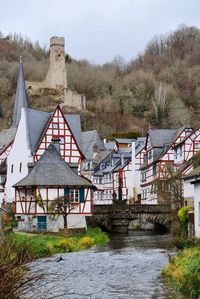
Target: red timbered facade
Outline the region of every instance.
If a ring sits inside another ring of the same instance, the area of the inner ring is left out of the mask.
[[[38,161],[39,159],[52,141],[52,140],[57,139],[59,140],[60,146],[60,151],[61,155],[66,162],[69,163],[73,163],[78,164],[80,165],[84,157],[84,156],[76,140],[68,123],[67,118],[63,113],[59,106],[58,105],[56,109],[53,113],[48,123],[39,143],[37,150],[34,157],[35,161]]]

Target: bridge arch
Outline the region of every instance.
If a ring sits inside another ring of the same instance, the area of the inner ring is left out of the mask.
[[[128,232],[129,222],[137,219],[154,222],[155,230],[162,232],[166,232],[170,230],[171,222],[171,207],[164,205],[137,205],[116,204],[112,205],[101,205],[93,207],[93,215],[90,221],[97,224],[104,229],[108,231],[115,232]]]

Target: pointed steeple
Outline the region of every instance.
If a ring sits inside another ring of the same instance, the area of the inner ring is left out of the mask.
[[[14,109],[12,119],[12,124],[13,126],[17,126],[19,122],[21,114],[21,108],[24,107],[28,107],[28,98],[26,88],[25,86],[24,73],[22,61],[20,56],[19,68],[18,79],[16,92],[14,104]]]

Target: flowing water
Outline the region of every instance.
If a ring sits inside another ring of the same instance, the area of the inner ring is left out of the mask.
[[[170,239],[169,235],[156,235],[152,233],[144,232],[133,232],[126,236],[116,235],[111,237],[110,241],[106,246],[96,247],[86,251],[56,255],[50,258],[42,259],[31,264],[31,271],[35,273],[44,273],[44,277],[37,282],[33,290],[29,291],[24,298],[45,299],[55,298],[72,299],[86,298],[89,299],[142,299],[150,298],[155,299],[159,298],[174,299],[180,299],[185,298],[171,289],[169,285],[165,284],[161,276],[161,269],[168,261],[168,254],[172,253],[170,246]]]

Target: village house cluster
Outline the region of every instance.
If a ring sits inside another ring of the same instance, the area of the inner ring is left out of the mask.
[[[92,205],[112,204],[115,200],[126,200],[127,204],[171,204],[175,206],[194,205],[195,217],[195,235],[200,238],[200,166],[195,168],[200,150],[200,128],[194,130],[189,124],[177,129],[156,129],[150,128],[146,136],[135,139],[116,139],[111,141],[101,140],[97,130],[82,132],[81,127],[80,115],[64,114],[60,105],[56,106],[52,113],[38,111],[29,108],[28,100],[24,77],[23,65],[20,60],[18,79],[11,127],[2,131],[0,135],[0,204],[4,207],[8,203],[12,203],[14,207],[19,229],[24,230],[42,229],[56,231],[63,228],[63,216],[53,212],[51,203],[60,198],[70,197],[70,205],[66,207],[69,228],[86,228],[86,216],[92,215]]]

